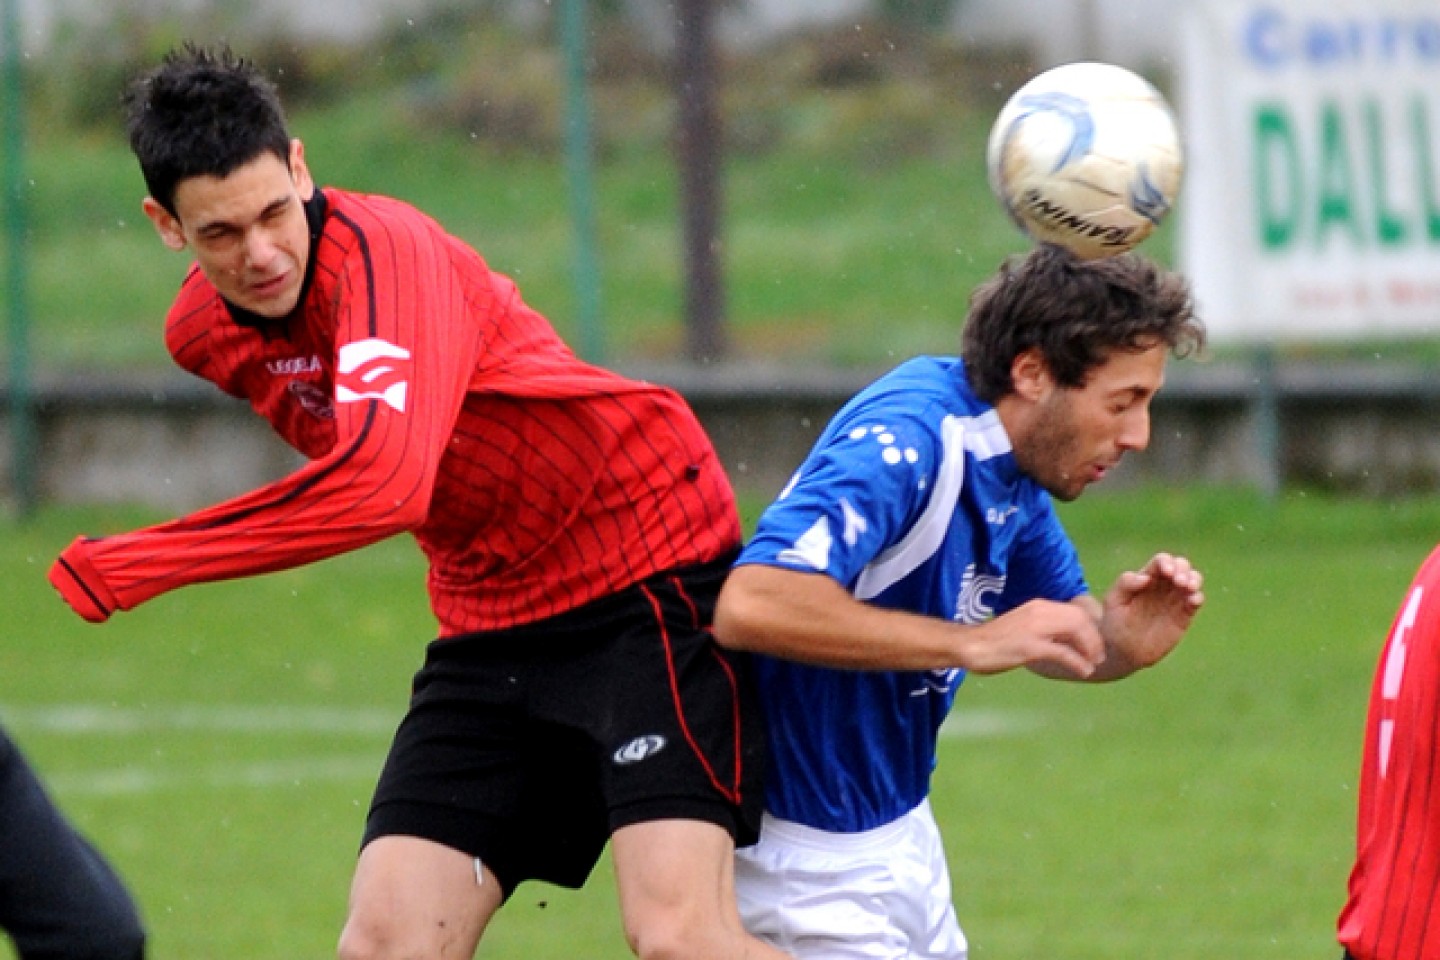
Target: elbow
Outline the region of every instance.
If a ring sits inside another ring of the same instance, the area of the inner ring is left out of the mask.
[[[423,496],[418,492],[414,495],[397,501],[393,521],[399,533],[413,530],[423,525],[429,515],[430,509],[430,498],[427,490]]]
[[[718,598],[713,620],[712,631],[718,644],[725,649],[737,651],[748,651],[754,649],[749,639],[753,634],[753,629],[750,625],[745,612],[746,602],[741,590],[735,588],[732,582],[727,582]]]

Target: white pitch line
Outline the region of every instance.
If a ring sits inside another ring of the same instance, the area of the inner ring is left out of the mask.
[[[332,755],[326,756],[180,770],[163,770],[134,766],[78,772],[49,774],[44,778],[48,788],[63,796],[110,797],[183,792],[193,790],[231,790],[239,788],[269,789],[279,786],[303,787],[318,782],[373,782],[379,773],[384,757],[377,755]]]
[[[15,731],[73,736],[123,737],[147,732],[170,731],[255,735],[315,734],[388,738],[403,711],[360,707],[168,704],[128,708],[77,703],[21,706],[0,704],[0,720]],[[331,754],[281,760],[168,769],[134,765],[71,772],[50,770],[45,777],[48,787],[63,796],[112,797],[184,792],[190,790],[270,789],[281,786],[302,786],[319,782],[374,782],[383,763],[383,751],[365,754]],[[941,727],[942,738],[985,739],[1022,735],[1044,727],[1044,718],[1033,712],[996,709],[968,709],[959,703]]]
[[[188,731],[247,734],[280,734],[305,733],[368,736],[391,735],[403,712],[403,704],[394,709],[319,706],[170,704],[128,708],[78,703],[20,706],[0,704],[0,720],[12,729],[49,734],[123,736],[155,731]],[[1044,726],[1043,718],[1033,712],[999,709],[968,709],[962,702],[957,704],[940,729],[943,736],[966,738],[996,737],[1023,734]]]
[[[947,738],[986,739],[1021,735],[1044,727],[1044,719],[1035,713],[1012,710],[992,709],[965,709],[963,701],[956,704],[941,726],[940,735]]]
[[[119,707],[76,703],[20,706],[0,704],[0,720],[14,730],[59,734],[124,736],[153,731],[190,731],[247,734],[276,734],[305,733],[369,736],[392,734],[405,706],[399,703],[395,709],[320,706],[167,704],[135,707]]]

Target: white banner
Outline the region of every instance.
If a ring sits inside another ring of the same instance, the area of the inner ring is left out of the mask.
[[[1191,7],[1184,26],[1178,106],[1186,140],[1187,177],[1178,206],[1181,267],[1193,278],[1200,314],[1217,340],[1287,340],[1383,335],[1440,335],[1440,3],[1435,0],[1206,0]]]

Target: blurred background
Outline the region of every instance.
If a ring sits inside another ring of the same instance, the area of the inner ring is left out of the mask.
[[[224,404],[171,371],[159,334],[164,311],[188,262],[161,249],[138,209],[144,187],[123,143],[118,98],[125,81],[180,41],[228,41],[276,77],[320,182],[395,195],[419,205],[478,248],[587,358],[681,387],[708,423],[738,480],[773,493],[825,416],[873,373],[917,352],[955,352],[970,289],[1025,243],[985,185],[984,142],[999,104],[1038,70],[1071,59],[1106,59],[1140,71],[1172,99],[1187,141],[1187,182],[1176,210],[1142,251],[1191,274],[1214,341],[1206,364],[1180,363],[1161,402],[1173,411],[1152,455],[1117,478],[1207,479],[1277,490],[1287,482],[1372,494],[1405,492],[1440,481],[1440,448],[1429,437],[1440,291],[1436,10],[1425,0],[1364,4],[1079,0],[678,0],[305,3],[4,0],[5,322],[0,497],[23,513],[42,501],[120,500],[191,506],[246,487],[287,461],[256,438],[233,463],[200,465],[184,437],[214,429],[249,437]],[[144,479],[161,457],[185,462],[163,495]]]
[[[1141,72],[1171,98],[1187,141],[1187,182],[1174,214],[1140,251],[1190,274],[1215,341],[1204,356],[1173,363],[1155,407],[1153,445],[1064,513],[1096,587],[1157,549],[1185,550],[1208,572],[1211,604],[1167,667],[1102,693],[1003,678],[969,682],[941,760],[937,800],[976,957],[1130,958],[1327,956],[1353,841],[1353,782],[1370,669],[1401,590],[1440,529],[1440,174],[1440,9],[1433,0],[482,0],[281,3],[277,0],[1,0],[4,212],[0,416],[0,605],[9,629],[0,647],[0,717],[33,754],[65,806],[131,877],[156,936],[156,957],[290,958],[331,952],[368,792],[432,622],[424,606],[421,563],[407,540],[255,581],[190,588],[92,629],[67,613],[43,576],[69,538],[148,523],[253,487],[293,467],[293,457],[246,408],[173,370],[160,339],[164,313],[190,262],[163,249],[139,209],[144,187],[123,139],[118,98],[126,80],[182,41],[228,42],[276,78],[317,181],[412,201],[476,247],[586,358],[679,387],[715,438],[751,523],[840,403],[877,373],[918,352],[955,353],[971,288],[1026,244],[985,185],[984,140],[1004,98],[1042,68],[1079,58],[1113,61]],[[526,891],[493,931],[489,956],[625,957],[607,874],[587,892]]]

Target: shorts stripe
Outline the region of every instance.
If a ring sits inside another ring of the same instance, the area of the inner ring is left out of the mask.
[[[656,627],[665,650],[665,659],[672,699],[678,723],[692,752],[701,763],[713,786],[729,802],[736,805],[739,801],[738,791],[733,784],[729,786],[722,783],[709,759],[696,741],[688,723],[680,695],[678,678],[675,673],[675,659],[670,637],[659,601],[647,585],[641,583],[640,588],[652,608],[655,617]],[[733,689],[734,677],[722,660]],[[737,751],[737,773],[739,756]]]

